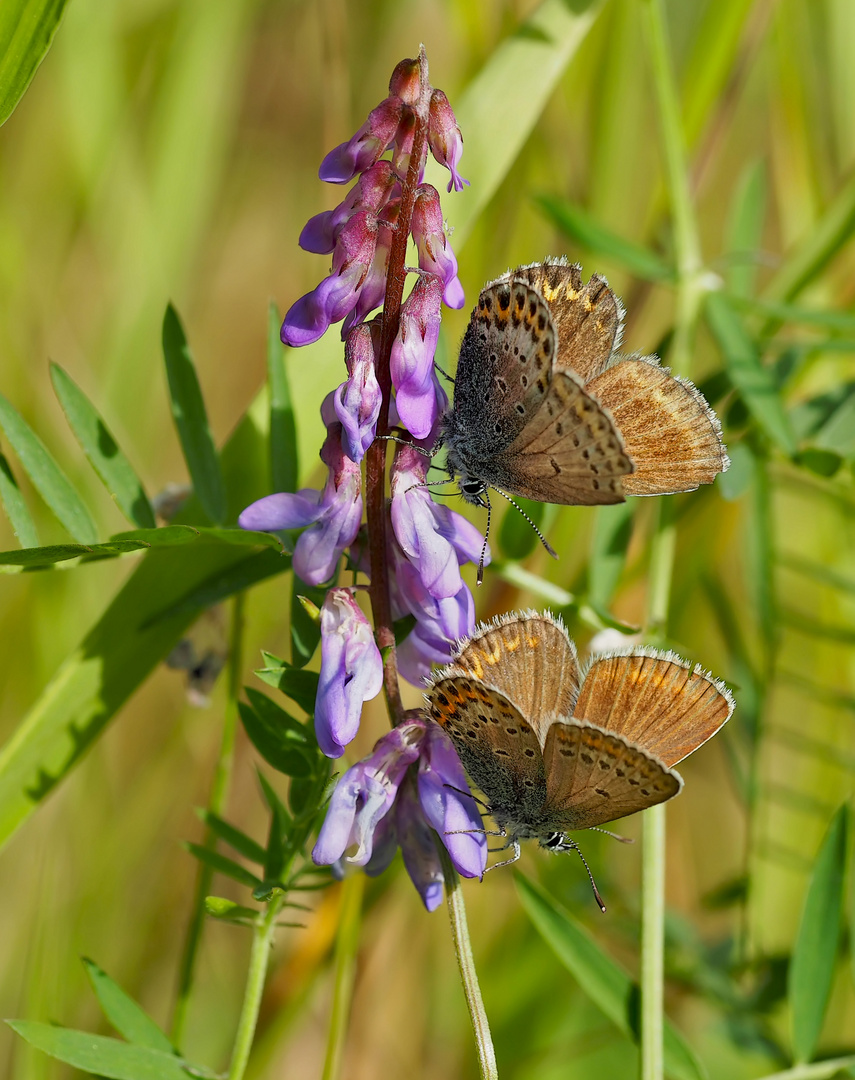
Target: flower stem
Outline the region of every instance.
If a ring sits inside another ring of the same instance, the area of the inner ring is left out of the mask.
[[[278,916],[285,899],[285,892],[277,892],[269,903],[263,916],[253,928],[253,938],[243,1003],[237,1029],[227,1080],[242,1080],[248,1061],[255,1033],[274,934]]]
[[[322,1080],[335,1080],[339,1077],[354,985],[361,918],[361,909],[366,877],[362,873],[347,877],[342,886],[342,899],[336,945],[336,971],[330,1027]]]
[[[208,812],[222,817],[226,802],[232,773],[238,713],[238,698],[241,682],[242,650],[244,619],[244,593],[238,592],[233,599],[230,634],[227,695],[221,742],[208,803]],[[171,1036],[174,1046],[180,1047],[185,1032],[190,996],[192,991],[195,966],[205,918],[204,900],[210,892],[213,870],[201,862],[198,871],[191,918],[186,934],[179,972],[179,983],[173,1018]],[[202,845],[206,850],[213,850],[217,839],[211,829],[206,829]]]
[[[412,217],[420,175],[420,166],[427,136],[430,95],[427,60],[423,47],[420,51],[420,101],[414,106],[415,128],[407,175],[402,184],[400,207],[389,255],[380,347],[376,360],[376,373],[382,396],[376,431],[378,436],[387,435],[391,392],[390,358],[393,344],[399,328],[401,306],[406,278],[406,255]],[[391,718],[396,725],[403,719],[403,709],[398,682],[388,569],[386,535],[387,530],[385,465],[387,444],[383,438],[376,438],[366,453],[366,505],[369,540],[370,570],[370,592],[377,644],[383,656],[384,690]]]
[[[643,850],[641,895],[642,913],[641,938],[641,1080],[661,1080],[663,1073],[664,920],[665,906],[664,874],[666,853],[665,840],[665,805],[660,804],[646,810],[642,817],[642,834]]]
[[[498,1080],[497,1064],[488,1021],[482,998],[471,946],[464,902],[459,877],[443,844],[437,837],[436,845],[442,864],[448,909],[454,946],[476,1043],[481,1080]]]

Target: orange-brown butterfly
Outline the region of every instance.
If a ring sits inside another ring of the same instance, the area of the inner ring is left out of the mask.
[[[595,275],[583,286],[580,267],[555,259],[513,270],[483,288],[462,342],[456,375],[453,405],[445,413],[438,445],[447,447],[446,465],[466,501],[488,506],[488,488],[542,502],[591,505],[621,502],[628,495],[651,495],[688,491],[710,482],[729,465],[718,420],[699,391],[689,381],[671,376],[655,357],[618,355],[624,307],[601,276]]]
[[[672,653],[639,647],[596,655],[581,669],[575,647],[560,622],[548,613],[511,614],[490,624],[483,624],[461,644],[450,665],[435,673],[425,693],[430,716],[449,734],[472,781],[486,796],[488,808],[516,861],[521,839],[534,838],[552,851],[579,850],[566,831],[593,828],[670,799],[680,791],[683,779],[671,768],[713,736],[730,717],[735,703],[725,684]]]

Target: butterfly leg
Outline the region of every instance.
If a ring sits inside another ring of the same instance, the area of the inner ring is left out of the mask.
[[[520,843],[516,840],[514,840],[500,848],[491,850],[498,851],[506,850],[508,846],[512,847],[514,853],[512,857],[501,861],[486,868],[485,873],[514,863],[519,860],[521,853]]]

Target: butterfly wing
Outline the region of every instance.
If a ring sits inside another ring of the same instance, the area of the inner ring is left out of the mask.
[[[485,288],[480,295],[462,342],[456,375],[453,407],[446,420],[446,442],[469,457],[484,460],[508,445],[536,412],[548,392],[556,344],[555,331],[548,307],[542,298],[524,282],[504,277]],[[477,476],[475,461],[466,463]]]
[[[607,407],[623,439],[626,451],[634,465],[634,473],[623,482],[626,494],[651,495],[693,490],[701,484],[712,482],[717,474],[726,470],[729,464],[718,419],[698,390],[688,381],[675,378],[652,357],[623,358],[586,383],[586,390]]]
[[[580,671],[575,648],[562,625],[547,613],[530,613],[508,616],[496,623],[480,627],[462,646],[452,662],[453,666],[468,671],[474,678],[492,684],[518,707],[524,717],[528,717],[542,744],[546,734],[546,728],[541,728],[541,719],[553,713],[567,716],[572,715],[580,683]]]
[[[431,716],[451,738],[465,769],[473,782],[487,797],[491,810],[499,823],[538,816],[546,794],[545,770],[540,745],[534,731],[518,709],[500,691],[471,677],[464,670],[451,668],[430,685],[425,694]]]
[[[595,827],[665,801],[678,793],[683,785],[680,776],[652,755],[614,733],[584,722],[553,717],[551,720],[544,748],[544,761],[547,777],[547,799],[543,811],[544,824],[551,832]]]
[[[648,649],[637,649],[595,657],[584,677],[574,713],[574,719],[596,725],[644,747],[668,766],[674,765],[693,752],[719,730],[732,714],[735,704],[727,687],[697,666],[693,667],[674,654]]]
[[[495,455],[483,479],[530,499],[560,504],[596,505],[619,502],[624,498],[623,477],[632,472],[632,463],[624,450],[621,437],[607,412],[581,385],[577,377],[567,371],[554,371],[550,387],[536,414],[507,448]]]
[[[527,281],[542,294],[548,304],[557,331],[558,345],[556,367],[570,368],[579,374],[584,384],[606,366],[614,349],[619,345],[624,312],[621,303],[600,275],[594,275],[583,285],[580,265],[557,260],[533,265],[514,271],[515,276]]]

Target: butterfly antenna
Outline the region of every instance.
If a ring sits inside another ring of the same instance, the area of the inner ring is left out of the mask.
[[[606,835],[624,844],[632,844],[635,842],[633,838],[623,836],[614,832],[597,827],[589,827],[589,831],[596,831]]]
[[[570,838],[568,838],[571,849],[577,852],[587,872],[595,899],[602,913],[606,912],[606,906],[603,901],[595,882],[592,872],[580,848],[576,842]]]
[[[431,458],[435,455],[435,450],[429,450],[424,447],[420,447],[410,440],[405,439],[388,434],[386,435],[374,435],[377,440],[391,441],[408,446],[424,456]]]
[[[558,555],[547,541],[533,520],[513,498],[508,494],[494,485],[490,486],[501,495],[519,512],[532,528],[535,532],[544,548],[553,558],[558,559]]]
[[[484,566],[484,561],[487,551],[491,522],[491,506],[488,491],[484,490],[484,496],[487,512],[487,518],[484,541],[481,550],[476,581],[476,586],[481,586],[483,582]]]

